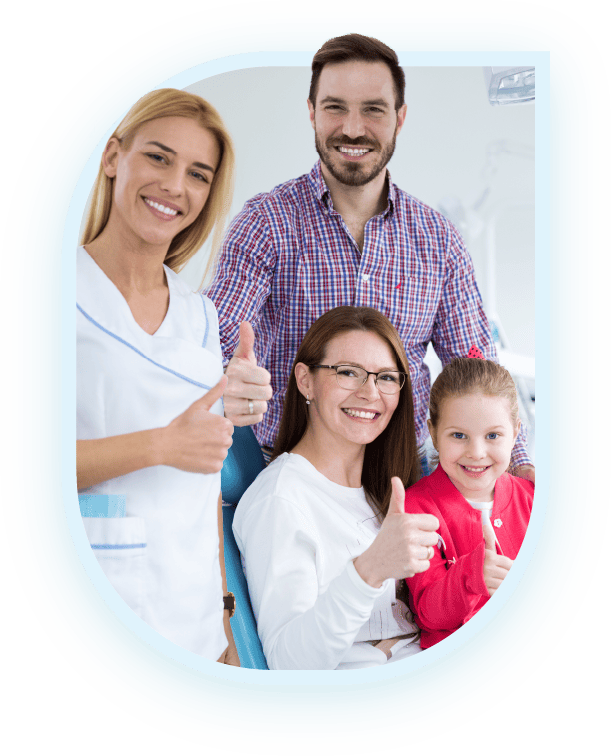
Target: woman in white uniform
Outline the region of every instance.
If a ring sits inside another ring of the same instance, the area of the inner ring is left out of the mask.
[[[418,629],[402,596],[403,579],[428,569],[439,523],[434,516],[404,514],[404,487],[413,484],[420,476],[408,363],[400,338],[387,318],[371,308],[339,307],[320,317],[308,331],[296,357],[285,400],[283,416],[271,463],[258,477],[238,504],[233,527],[241,553],[262,645],[270,669],[346,669],[373,666],[402,659],[420,650]]]
[[[227,380],[223,375],[216,311],[209,299],[190,290],[176,274],[213,231],[213,240],[219,241],[231,199],[234,160],[231,140],[218,113],[200,97],[178,90],[166,89],[149,93],[132,108],[106,144],[77,258],[77,477],[79,493],[125,496],[126,517],[83,517],[92,548],[115,590],[144,621],[177,645],[212,660],[239,665],[224,604],[224,570],[220,534],[220,471],[231,442],[233,426],[223,415],[221,398]]]

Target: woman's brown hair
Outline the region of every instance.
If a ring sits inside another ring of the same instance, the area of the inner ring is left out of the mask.
[[[201,97],[181,90],[167,88],[153,91],[140,99],[130,110],[113,133],[111,138],[116,138],[124,150],[128,150],[138,129],[147,122],[164,117],[185,117],[193,120],[213,134],[219,147],[220,158],[206,203],[197,219],[175,236],[170,245],[164,261],[172,270],[179,271],[201,247],[212,232],[212,252],[206,270],[208,270],[222,239],[226,219],[229,212],[233,193],[234,151],[231,138],[218,112]],[[106,225],[110,214],[114,189],[114,179],[107,176],[101,164],[93,189],[84,229],[80,244],[86,245],[98,237]]]
[[[446,365],[433,384],[430,393],[429,408],[431,425],[435,430],[439,421],[443,402],[448,398],[474,394],[479,394],[508,398],[511,416],[515,427],[519,421],[517,391],[513,380],[509,372],[503,367],[493,361],[476,358],[456,358]]]
[[[304,398],[298,389],[295,374],[295,365],[300,362],[308,365],[324,363],[327,344],[339,334],[356,331],[373,332],[386,342],[393,353],[399,370],[406,374],[406,382],[399,394],[398,404],[385,430],[373,441],[366,446],[362,476],[362,484],[369,502],[377,513],[383,518],[387,513],[391,495],[391,477],[398,476],[406,487],[413,485],[420,477],[421,471],[416,439],[412,393],[408,362],[402,342],[396,330],[386,317],[372,308],[347,306],[342,306],[329,311],[318,319],[307,332],[295,358],[288,384],[279,431],[274,448],[273,459],[285,452],[291,451],[303,437],[308,423],[307,407]]]

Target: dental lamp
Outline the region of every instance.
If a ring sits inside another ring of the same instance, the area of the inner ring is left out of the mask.
[[[535,69],[532,65],[526,67],[483,67],[486,87],[491,105],[499,105],[522,104],[535,101]]]

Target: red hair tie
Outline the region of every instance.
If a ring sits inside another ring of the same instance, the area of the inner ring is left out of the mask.
[[[468,354],[467,357],[470,358],[486,359],[483,354],[479,348],[473,345],[470,349]]]

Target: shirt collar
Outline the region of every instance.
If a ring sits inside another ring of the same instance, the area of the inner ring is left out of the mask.
[[[320,160],[317,161],[309,175],[309,179],[312,190],[316,198],[329,210],[333,209],[332,202],[328,187],[322,175],[321,164]],[[389,172],[387,169],[387,176],[389,184],[388,195],[388,204],[385,210],[380,214],[384,217],[390,216],[394,210],[397,189],[392,180]]]
[[[388,194],[388,205],[386,209],[383,214],[385,217],[390,215],[394,210],[395,204],[396,202],[397,188],[393,182],[390,173],[387,168],[388,187],[389,185]]]
[[[322,175],[320,159],[314,166],[309,175],[309,179],[312,190],[317,199],[324,204],[326,204],[325,199],[327,196],[330,202],[330,198],[329,191]]]

